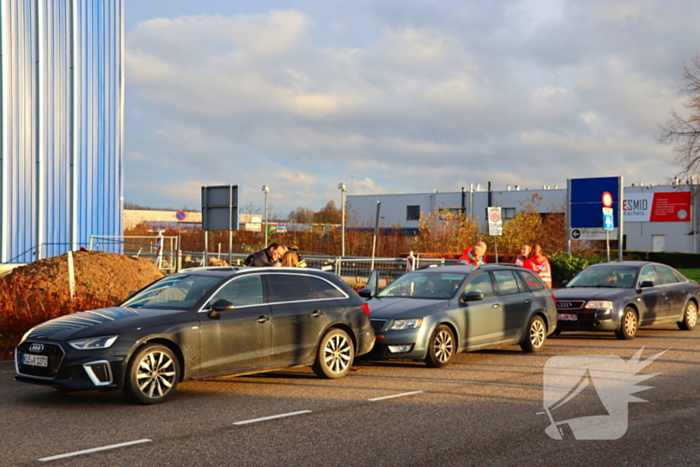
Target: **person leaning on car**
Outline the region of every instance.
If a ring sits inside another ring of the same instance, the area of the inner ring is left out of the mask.
[[[244,262],[244,266],[260,267],[279,266],[281,259],[287,251],[287,247],[279,243],[276,242],[271,244],[266,248],[248,256]]]

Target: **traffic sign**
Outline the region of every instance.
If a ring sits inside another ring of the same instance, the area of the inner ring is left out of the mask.
[[[178,210],[175,216],[178,221],[182,221],[185,220],[187,215],[185,211],[180,210],[179,212]]]
[[[613,197],[611,193],[607,191],[603,192],[603,193],[601,198],[603,206],[606,208],[611,208],[613,205]]]
[[[488,207],[487,209],[488,215],[489,235],[494,236],[498,236],[502,235],[502,228],[501,207]]]
[[[612,214],[603,214],[603,221],[604,229],[607,230],[613,230],[614,228],[613,218]]]

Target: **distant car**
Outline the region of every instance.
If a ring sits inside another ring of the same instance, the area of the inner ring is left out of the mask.
[[[562,288],[554,291],[558,313],[558,332],[567,331],[612,331],[619,339],[634,339],[639,327],[654,324],[677,323],[680,329],[691,330],[696,326],[700,293],[700,284],[689,280],[676,270],[663,264],[640,261],[626,261],[595,264],[583,270]]]
[[[405,274],[377,294],[372,280],[369,288],[360,291],[360,295],[371,299],[367,302],[372,310],[371,321],[375,331],[377,342],[369,358],[393,358],[422,360],[431,367],[446,367],[459,352],[518,343],[525,352],[537,352],[544,346],[546,339],[556,328],[556,310],[550,289],[532,272],[515,265],[488,264],[480,266],[453,266],[422,269]]]
[[[53,319],[28,330],[15,351],[16,379],[23,382],[46,385],[62,390],[123,390],[134,401],[147,404],[163,402],[171,396],[179,383],[185,379],[250,373],[295,366],[311,365],[318,376],[336,379],[347,374],[355,356],[370,352],[375,342],[366,302],[336,275],[308,268],[234,268],[226,267],[186,270],[164,277],[143,289],[117,307],[82,312]]]

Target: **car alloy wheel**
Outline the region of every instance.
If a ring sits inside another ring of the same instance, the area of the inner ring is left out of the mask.
[[[154,404],[163,402],[169,398],[175,390],[180,378],[180,369],[178,360],[172,351],[167,347],[162,345],[150,344],[138,351],[131,360],[127,372],[127,380],[125,386],[125,392],[132,400],[145,404]]]
[[[698,311],[697,305],[693,302],[689,301],[686,305],[684,312],[682,321],[677,323],[680,329],[685,330],[690,330],[694,329],[697,323],[697,319]]]
[[[521,348],[526,352],[537,352],[544,346],[546,339],[546,326],[543,320],[539,315],[535,315],[530,320],[527,331],[523,341],[521,343]]]
[[[425,362],[429,367],[441,368],[449,365],[455,353],[455,340],[453,332],[447,325],[441,325],[437,327],[432,336],[429,343],[429,347]]]
[[[331,379],[341,378],[349,372],[353,362],[354,356],[354,345],[348,334],[342,329],[335,328],[328,331],[322,339],[317,351],[317,356],[312,368],[316,374],[320,377]]]
[[[638,327],[638,320],[637,315],[634,309],[630,307],[626,307],[623,313],[621,325],[619,330],[615,334],[619,339],[628,340],[635,338]]]

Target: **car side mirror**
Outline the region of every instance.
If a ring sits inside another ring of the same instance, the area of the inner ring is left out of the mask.
[[[466,292],[461,295],[459,300],[463,303],[465,303],[473,301],[479,301],[484,299],[485,297],[483,293],[478,291],[469,291],[471,292]]]
[[[369,288],[364,288],[360,290],[359,289],[358,293],[361,297],[366,298],[368,299],[372,297],[372,290]]]
[[[211,304],[211,310],[206,315],[211,319],[216,320],[220,319],[220,312],[230,311],[234,309],[235,305],[231,302],[225,299],[219,299]]]
[[[564,287],[570,282],[568,280],[564,280],[563,282],[562,280],[561,286]]]
[[[653,286],[655,285],[654,281],[642,281],[640,285],[640,289],[643,288],[655,287]]]

